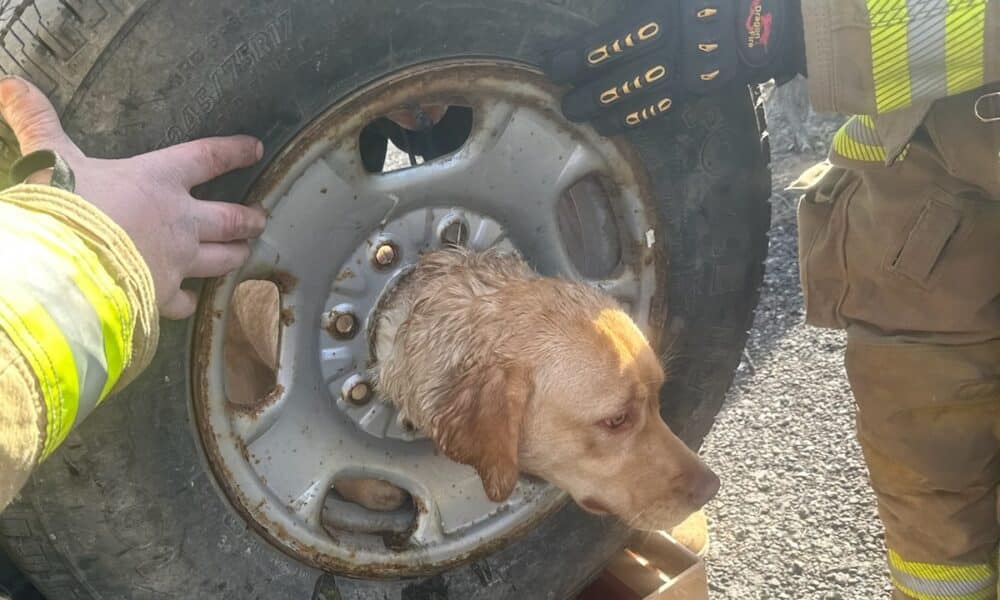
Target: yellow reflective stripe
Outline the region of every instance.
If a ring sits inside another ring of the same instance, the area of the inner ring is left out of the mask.
[[[870,162],[884,162],[886,159],[886,154],[884,148],[880,145],[874,145],[862,142],[854,138],[850,135],[851,122],[849,121],[838,130],[834,137],[833,144],[833,150],[838,154],[850,160]]]
[[[74,422],[78,408],[79,394],[77,372],[70,347],[59,328],[41,305],[16,286],[6,286],[0,300],[0,325],[27,361],[38,381],[46,407],[46,434],[42,454],[43,460],[49,456],[67,436]]]
[[[7,331],[35,374],[44,398],[47,416],[42,458],[47,458],[66,437],[76,422],[86,416],[113,388],[130,360],[135,317],[126,293],[107,272],[92,249],[56,216],[31,210],[31,206],[16,206],[0,201],[0,254],[3,260],[0,280],[6,281],[1,325]]]
[[[945,59],[947,75],[947,93],[952,96],[984,85],[985,42],[985,32],[987,0],[948,0],[949,11],[945,20]]]
[[[907,0],[867,0],[867,4],[871,23],[871,44],[874,82],[877,113],[883,113],[911,105],[911,86],[909,66],[908,33],[908,14]]]
[[[2,227],[28,242],[35,241],[71,266],[72,280],[98,315],[101,325],[107,375],[100,397],[95,401],[99,404],[106,397],[117,382],[128,360],[132,345],[132,336],[134,328],[134,318],[125,292],[115,282],[100,263],[96,255],[82,244],[70,244],[49,228],[34,220],[8,218]]]
[[[963,594],[955,595],[951,594],[943,596],[938,594],[924,593],[910,588],[902,584],[894,578],[893,583],[895,587],[908,596],[918,600],[994,600],[996,592],[992,586],[980,591],[969,594]]]
[[[918,600],[995,600],[995,590],[990,586],[982,590],[966,594],[949,594],[943,595],[935,593],[926,593],[909,587],[901,583],[893,576],[893,585],[908,596]]]
[[[991,581],[996,573],[996,568],[993,564],[985,563],[962,565],[951,565],[908,561],[903,558],[896,551],[889,549],[889,561],[892,568],[926,579],[947,580],[957,580],[968,581],[982,579],[987,579]]]
[[[997,573],[995,565],[990,563],[963,565],[953,565],[906,561],[895,550],[889,550],[889,563],[894,585],[908,595],[920,600],[989,600],[994,598]]]

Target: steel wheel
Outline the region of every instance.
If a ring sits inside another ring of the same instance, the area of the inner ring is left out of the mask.
[[[315,566],[358,575],[386,577],[430,573],[486,553],[537,523],[566,500],[562,493],[543,482],[524,478],[510,500],[500,505],[489,502],[474,471],[436,454],[431,443],[398,419],[395,409],[380,399],[369,378],[373,317],[383,293],[426,250],[458,242],[479,250],[497,246],[521,252],[540,273],[588,280],[620,299],[644,328],[661,308],[653,214],[636,160],[623,148],[583,128],[572,127],[558,115],[555,91],[534,71],[512,63],[451,60],[413,68],[377,82],[335,106],[299,135],[259,180],[252,195],[270,211],[270,222],[245,268],[208,289],[196,328],[195,412],[208,460],[230,500],[273,544]],[[228,302],[240,283],[249,280],[273,280],[281,292],[282,323],[276,387],[272,393],[249,404],[227,397],[223,360],[225,329],[231,318]],[[357,142],[363,127],[384,114],[420,102],[472,108],[473,120],[466,142],[454,152],[416,166],[385,173],[366,172]],[[329,493],[337,478],[381,478],[409,492],[412,505],[394,513],[372,513]]]

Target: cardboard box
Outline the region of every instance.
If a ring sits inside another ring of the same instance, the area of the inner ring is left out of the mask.
[[[637,534],[619,554],[610,562],[601,576],[578,596],[578,600],[708,600],[707,578],[703,561],[664,532]]]

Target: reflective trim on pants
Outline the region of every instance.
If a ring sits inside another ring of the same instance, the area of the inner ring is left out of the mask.
[[[895,551],[889,550],[889,565],[893,583],[900,591],[918,600],[990,600],[996,597],[997,575],[996,562],[968,565],[948,565],[906,561]]]

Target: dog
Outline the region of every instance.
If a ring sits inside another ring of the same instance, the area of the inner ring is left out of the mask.
[[[381,396],[395,405],[403,417],[429,437],[444,456],[475,468],[491,501],[501,502],[511,495],[522,472],[536,476],[566,491],[584,510],[601,515],[614,515],[638,529],[669,529],[708,502],[719,489],[719,479],[669,428],[660,415],[660,391],[666,377],[657,357],[639,328],[611,297],[586,284],[539,276],[518,256],[493,250],[482,252],[451,248],[428,253],[390,290],[379,311],[374,330],[374,383]],[[227,345],[258,355],[253,361],[233,362],[242,368],[269,369],[272,383],[277,351],[277,322],[252,315],[277,315],[277,293],[259,287],[249,287],[233,299],[234,313],[243,324],[227,329]],[[341,497],[371,510],[388,511],[401,507],[409,497],[404,491],[380,479],[339,480],[334,488]],[[267,375],[240,373],[230,379],[257,383],[250,397],[266,395]]]
[[[668,530],[709,501],[719,489],[719,478],[671,431],[660,415],[660,391],[666,375],[647,339],[614,299],[586,284],[538,276],[519,256],[494,251],[478,252],[453,247],[424,255],[409,275],[391,291],[375,326],[376,388],[448,458],[475,468],[488,498],[499,503],[510,496],[522,472],[534,475],[566,491],[586,511],[617,516],[636,528]]]

